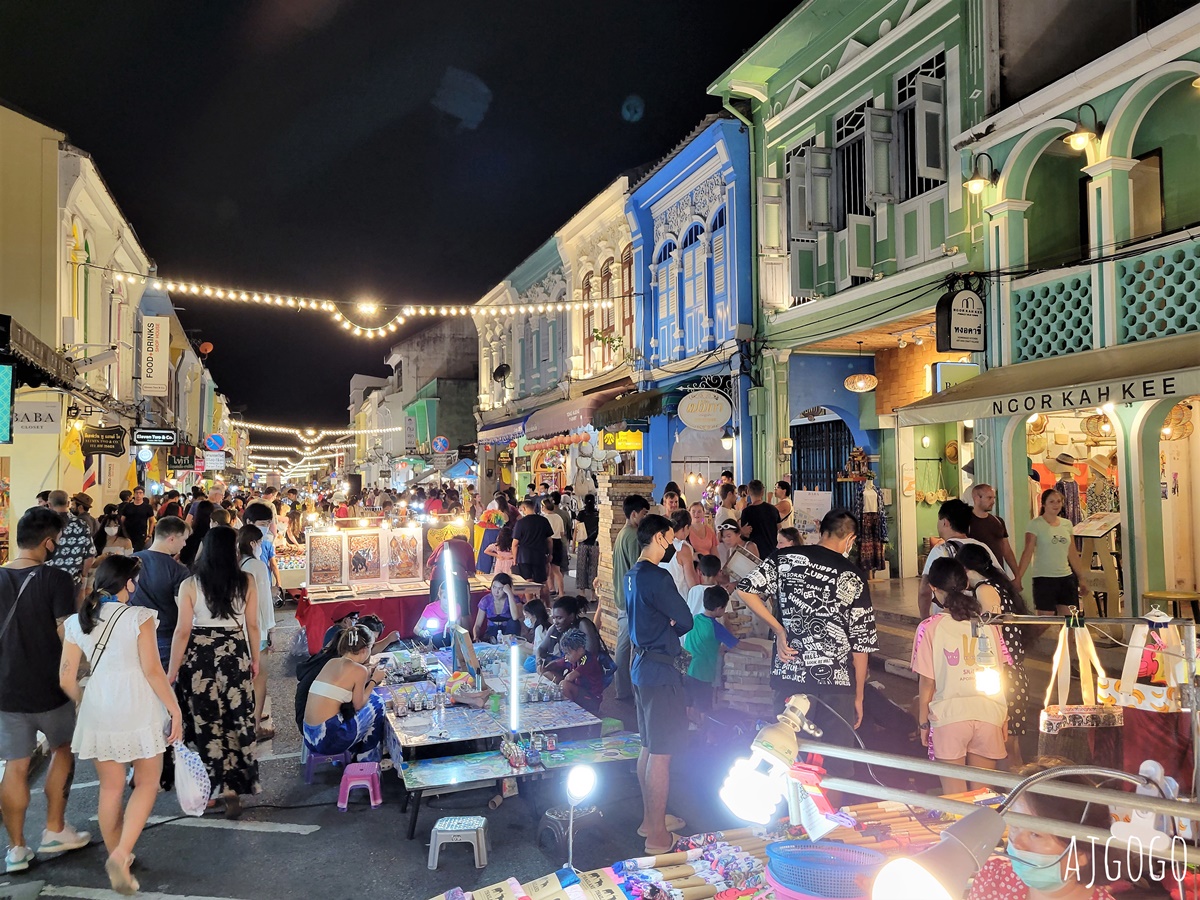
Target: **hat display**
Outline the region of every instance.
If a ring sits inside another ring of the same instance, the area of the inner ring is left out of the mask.
[[[963,465],[961,471],[965,474],[973,477],[975,473],[975,459],[973,458]]]
[[[1113,463],[1112,459],[1110,454],[1102,453],[1098,453],[1088,458],[1087,463],[1088,467],[1094,470],[1101,475],[1106,476]]]
[[[957,440],[951,440],[946,445],[944,449],[944,455],[947,460],[952,463],[957,463],[959,458],[959,448]]]
[[[1078,461],[1075,456],[1070,453],[1065,451],[1056,455],[1055,459],[1059,464],[1069,469],[1075,466]]]
[[[1044,434],[1037,433],[1027,434],[1027,455],[1032,456],[1038,455],[1044,453],[1046,449],[1046,438]]]
[[[72,502],[76,503],[83,507],[86,510],[90,510],[94,501],[88,494],[80,492],[71,497]]]
[[[1060,454],[1060,457],[1047,457],[1044,464],[1051,473],[1058,475],[1062,475],[1073,471],[1073,464],[1067,464],[1062,461],[1062,457],[1065,456],[1069,459],[1074,459],[1065,454]]]

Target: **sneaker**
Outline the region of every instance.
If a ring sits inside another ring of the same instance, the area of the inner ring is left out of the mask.
[[[56,854],[81,848],[87,846],[91,840],[91,833],[84,831],[77,831],[68,824],[64,830],[56,833],[48,830],[44,830],[41,843],[38,849],[38,853],[45,854]]]
[[[25,846],[11,848],[7,853],[5,862],[7,874],[17,873],[28,869],[30,862],[34,860],[35,855],[29,847]]]

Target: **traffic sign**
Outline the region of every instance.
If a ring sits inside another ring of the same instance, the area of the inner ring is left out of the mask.
[[[211,434],[205,438],[204,445],[206,450],[213,451],[220,451],[225,448],[226,442],[223,436],[219,434]]]
[[[153,446],[171,446],[175,444],[177,439],[176,433],[173,429],[151,428],[134,428],[132,432],[132,443]]]
[[[204,465],[206,471],[220,471],[224,470],[226,462],[226,457],[224,451],[206,451],[204,454]]]
[[[435,453],[446,453],[449,449],[449,441],[445,436],[439,435],[432,440],[432,448]]]

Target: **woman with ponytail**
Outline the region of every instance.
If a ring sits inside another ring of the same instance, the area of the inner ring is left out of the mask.
[[[239,568],[236,531],[228,526],[213,526],[207,531],[193,568],[193,576],[182,583],[178,598],[179,618],[173,637],[168,674],[184,711],[184,738],[203,758],[214,788],[223,791],[227,818],[237,818],[241,812],[240,796],[259,792],[258,767],[253,751],[256,742],[254,678],[259,670],[260,639],[255,581]]]
[[[992,661],[989,667],[999,668],[1012,662],[997,626],[976,622],[982,611],[974,593],[970,593],[967,571],[957,559],[944,557],[934,561],[927,574],[936,602],[945,610],[920,623],[914,639],[911,669],[919,675],[918,716],[921,743],[929,748],[930,758],[945,762],[994,769],[1005,756],[1007,703],[996,672],[994,693],[977,686],[978,657],[986,640]],[[942,777],[943,794],[966,792],[966,780]]]
[[[373,692],[383,679],[376,666],[368,664],[373,649],[375,636],[366,626],[355,624],[342,631],[337,642],[337,658],[329,660],[309,687],[302,725],[302,736],[308,751],[324,755],[337,755],[346,751],[377,760],[384,727],[385,705],[380,695]]]
[[[156,800],[165,747],[182,736],[181,711],[164,672],[157,650],[157,613],[149,608],[128,606],[129,597],[135,590],[142,565],[137,558],[109,555],[95,568],[93,588],[85,597],[79,612],[65,621],[60,686],[80,706],[71,749],[81,759],[93,759],[100,783],[98,818],[108,856],[105,867],[114,890],[126,895],[139,889],[129,870],[135,845]],[[134,767],[134,785],[128,804],[122,809],[128,763]],[[79,665],[86,656],[91,672],[85,692],[78,682]]]

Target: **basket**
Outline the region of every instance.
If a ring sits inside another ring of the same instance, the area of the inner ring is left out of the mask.
[[[829,900],[827,898],[788,889],[780,884],[777,879],[773,876],[768,868],[764,874],[765,880],[774,892],[775,900]],[[839,898],[839,900],[868,900],[867,894],[859,894],[851,898]]]
[[[856,900],[863,897],[868,886],[886,859],[881,853],[868,849],[828,841],[816,842],[795,840],[777,842],[767,845],[766,850],[769,858],[768,871],[783,888],[816,897],[834,900]]]

